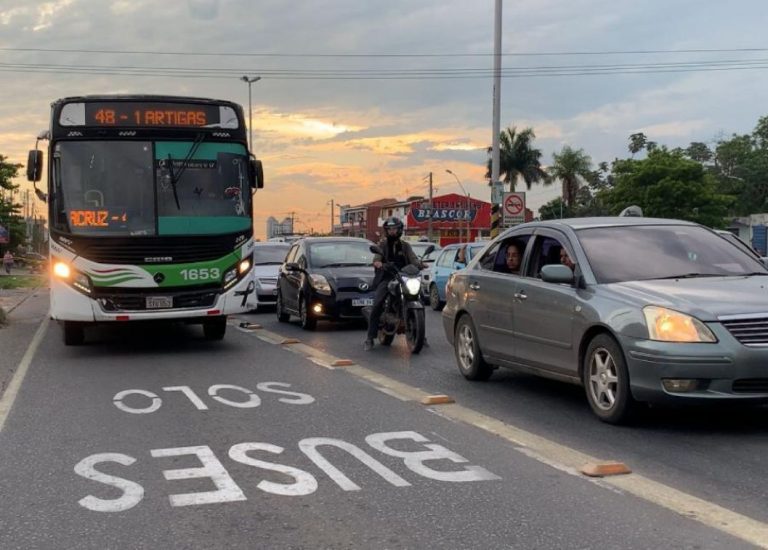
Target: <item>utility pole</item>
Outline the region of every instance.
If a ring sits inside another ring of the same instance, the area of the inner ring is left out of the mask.
[[[431,171],[429,174],[429,207],[428,230],[428,238],[429,242],[432,242],[432,229],[433,207],[433,175]]]
[[[493,114],[491,174],[492,195],[491,199],[492,207],[491,238],[495,238],[499,234],[500,222],[500,209],[503,196],[503,189],[499,180],[500,176],[500,151],[499,147],[500,133],[500,105],[501,83],[501,38],[502,0],[495,0],[494,27],[494,73],[493,96]]]
[[[334,234],[334,224],[335,208],[334,199],[331,199],[330,202],[331,207],[330,228],[330,233],[329,233],[332,237]]]

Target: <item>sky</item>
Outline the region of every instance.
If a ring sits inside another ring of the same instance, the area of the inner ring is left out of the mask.
[[[474,198],[491,198],[485,177],[486,149],[492,140],[492,81],[494,0],[259,0],[51,0],[0,0],[0,154],[23,164],[37,134],[48,126],[49,104],[59,97],[108,93],[154,93],[230,99],[248,107],[248,87],[238,75],[261,76],[252,86],[253,153],[264,162],[266,188],[257,193],[254,211],[256,236],[264,238],[266,219],[295,213],[297,230],[329,230],[331,204],[356,204],[386,197],[400,198],[427,193],[426,175],[432,172],[436,194],[462,192],[450,169]],[[503,2],[502,42],[504,77],[501,86],[501,126],[533,127],[545,166],[564,145],[585,149],[595,163],[628,156],[627,137],[642,130],[651,140],[673,147],[751,131],[759,117],[768,113],[764,100],[768,82],[768,41],[761,41],[768,16],[768,3],[763,0],[643,0],[539,0],[524,2]],[[528,206],[535,209],[558,194],[559,185],[533,187],[528,193]]]

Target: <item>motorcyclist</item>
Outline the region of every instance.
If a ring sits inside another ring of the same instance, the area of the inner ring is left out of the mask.
[[[408,243],[401,240],[404,225],[398,217],[389,217],[382,225],[384,237],[378,245],[384,255],[375,254],[373,262],[376,271],[373,283],[375,290],[374,302],[368,321],[367,337],[364,343],[364,349],[369,352],[373,347],[373,342],[378,332],[380,318],[382,313],[387,292],[387,284],[394,277],[383,269],[383,263],[393,263],[400,270],[409,264],[421,269],[422,264]]]

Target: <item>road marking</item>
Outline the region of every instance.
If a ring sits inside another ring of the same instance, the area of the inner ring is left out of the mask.
[[[44,317],[18,366],[14,375],[6,390],[0,399],[0,432],[2,432],[6,419],[13,405],[26,373],[47,329],[50,321],[48,313]]]
[[[603,462],[599,459],[457,404],[447,404],[441,406],[439,415],[450,420],[459,421],[498,436],[516,445],[519,452],[542,463],[607,489],[629,494],[761,548],[768,548],[768,524],[743,515],[635,473],[605,478],[586,478],[578,473],[585,464]],[[355,364],[343,370],[376,386],[380,386],[383,392],[404,401],[420,402],[431,394]],[[325,367],[340,359],[305,345],[301,345],[312,350],[308,354],[306,349],[295,349],[298,354],[305,355],[313,362]],[[276,333],[269,333],[271,343],[279,343],[283,337]],[[324,356],[322,362],[317,357],[318,352]]]

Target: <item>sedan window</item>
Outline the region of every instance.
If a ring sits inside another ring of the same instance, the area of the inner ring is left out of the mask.
[[[441,267],[453,267],[453,263],[456,257],[457,249],[450,249],[443,252],[443,253],[437,261],[437,265]]]
[[[698,226],[675,225],[602,227],[582,229],[577,233],[598,283],[607,283],[670,278],[720,276],[734,276],[755,274],[768,275],[767,271],[760,261],[744,253],[722,238],[705,228]]]

